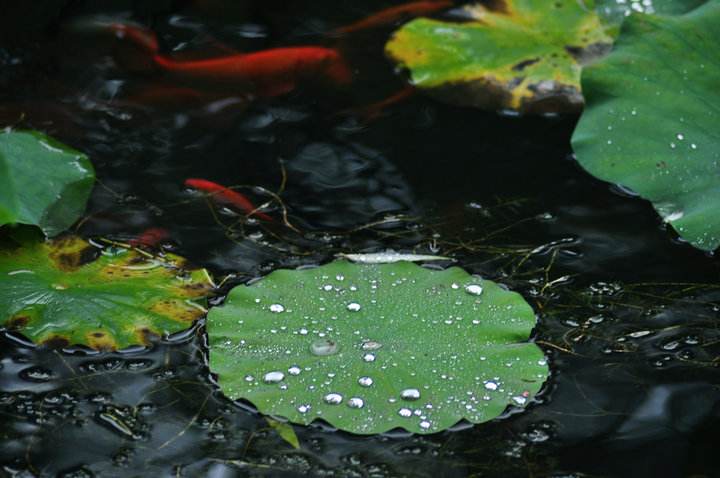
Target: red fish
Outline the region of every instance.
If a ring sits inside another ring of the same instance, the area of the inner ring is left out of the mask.
[[[258,211],[251,201],[241,194],[235,191],[208,180],[191,178],[184,181],[184,185],[209,194],[217,202],[237,208],[250,216],[254,215],[260,219],[267,221],[272,221],[272,218],[266,214]]]
[[[329,34],[334,35],[343,35],[362,30],[395,24],[397,22],[412,17],[427,15],[447,8],[453,5],[453,1],[449,0],[427,0],[408,3],[388,8],[367,17],[363,19],[346,26],[335,29]]]
[[[146,53],[155,67],[179,82],[187,82],[194,85],[203,84],[214,89],[221,88],[234,91],[249,91],[264,96],[277,96],[292,91],[299,81],[324,80],[337,85],[346,85],[352,81],[352,73],[341,54],[335,49],[316,46],[304,46],[277,48],[250,53],[231,55],[199,60],[179,60],[158,53],[158,45],[153,33],[130,25],[116,23],[109,25],[118,37],[129,40],[135,46]]]
[[[157,227],[151,227],[142,232],[140,235],[128,242],[131,246],[136,247],[140,246],[155,247],[161,242],[169,237],[169,233],[166,229]]]

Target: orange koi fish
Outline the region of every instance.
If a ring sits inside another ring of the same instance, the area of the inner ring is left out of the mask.
[[[142,232],[142,233],[128,242],[128,244],[134,247],[143,246],[150,247],[154,247],[170,236],[169,232],[166,229],[158,227],[151,227]]]
[[[399,21],[412,17],[427,15],[447,8],[453,5],[453,1],[449,0],[423,0],[404,4],[388,8],[367,17],[351,24],[331,31],[330,35],[343,35],[356,32],[357,31],[391,25]]]
[[[251,53],[231,55],[199,60],[179,60],[158,53],[158,43],[153,33],[132,25],[113,23],[109,27],[119,38],[126,39],[150,56],[152,64],[159,70],[177,81],[195,84],[204,84],[214,89],[221,88],[236,91],[250,91],[263,96],[277,96],[292,91],[298,82],[316,79],[323,79],[337,85],[346,85],[352,81],[352,73],[341,54],[335,49],[316,46],[303,46],[276,48]]]
[[[214,200],[220,203],[225,204],[238,209],[250,216],[254,215],[260,219],[267,221],[272,221],[272,218],[266,214],[258,211],[251,201],[238,192],[207,180],[194,178],[191,178],[184,181],[185,186],[193,188],[211,195]]]

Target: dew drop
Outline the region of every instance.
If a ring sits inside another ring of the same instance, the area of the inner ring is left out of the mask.
[[[360,310],[361,309],[361,305],[357,303],[353,302],[347,305],[347,310],[354,312],[356,312]]]
[[[371,386],[374,382],[372,378],[367,376],[363,376],[358,379],[359,386],[360,385],[364,387],[368,387]]]
[[[283,372],[277,371],[273,371],[266,373],[263,378],[263,381],[268,384],[277,383],[283,380],[285,376]]]
[[[255,380],[254,376],[250,375],[246,375],[244,378],[245,381],[247,382],[251,382]]]
[[[288,369],[288,373],[291,375],[296,376],[300,374],[301,372],[301,368],[297,366],[292,366]]]
[[[473,295],[478,296],[482,294],[483,290],[481,286],[476,284],[470,284],[465,287],[465,291],[469,294]]]
[[[332,285],[328,284],[326,285],[324,285],[323,288],[324,291],[332,291],[333,287]]]
[[[324,402],[331,405],[337,405],[343,402],[343,396],[337,393],[329,393],[323,397]]]
[[[402,417],[403,417],[407,418],[412,416],[412,412],[410,409],[406,408],[401,408],[398,412],[398,414]]]
[[[498,385],[496,382],[492,381],[486,381],[484,385],[485,389],[489,390],[494,391],[498,389]]]
[[[363,343],[361,347],[363,351],[371,351],[380,349],[382,346],[382,344],[378,342],[374,341],[367,341]]]
[[[376,358],[375,354],[369,353],[368,353],[363,356],[363,361],[368,362],[374,362]]]
[[[310,410],[311,406],[309,405],[304,404],[297,407],[298,412],[302,413],[303,414],[307,413]]]
[[[404,400],[412,401],[417,400],[420,398],[420,392],[418,389],[410,388],[411,389],[406,389],[401,392],[400,397]]]
[[[361,398],[357,397],[353,397],[349,399],[347,403],[348,407],[352,408],[356,408],[358,409],[363,407],[364,405],[364,400]]]
[[[274,313],[279,313],[284,312],[285,308],[282,304],[272,304],[269,306],[269,310]]]
[[[424,420],[419,423],[420,428],[425,429],[425,430],[430,428],[431,424],[429,421]]]
[[[337,342],[329,340],[324,339],[315,341],[311,345],[311,351],[314,355],[323,356],[333,355],[333,354],[337,353],[339,347],[338,346]]]

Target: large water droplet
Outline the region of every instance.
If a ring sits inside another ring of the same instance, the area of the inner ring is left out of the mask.
[[[465,290],[468,294],[478,296],[482,294],[483,290],[483,289],[480,285],[474,284],[470,284],[465,287]]]
[[[361,309],[361,305],[357,303],[353,302],[347,305],[347,310],[354,312],[356,312],[360,310]]]
[[[285,307],[281,304],[272,304],[269,306],[269,310],[274,313],[280,313],[284,311],[285,309]]]
[[[413,400],[418,400],[420,397],[420,392],[418,389],[410,388],[411,389],[406,389],[401,392],[400,397],[404,400],[412,401]]]
[[[343,399],[342,395],[341,395],[337,393],[330,393],[326,395],[325,395],[323,399],[325,403],[332,405],[336,405],[342,403]]]
[[[364,401],[362,398],[358,397],[353,397],[349,399],[347,403],[348,407],[353,408],[362,408],[364,405]]]
[[[431,425],[432,424],[428,421],[424,420],[420,422],[419,426],[423,429],[429,429]]]
[[[360,385],[364,387],[368,387],[372,385],[373,384],[373,380],[372,378],[367,376],[363,376],[358,379],[359,386]]]
[[[339,348],[337,342],[325,339],[321,339],[316,341],[311,344],[311,351],[314,355],[323,356],[333,355],[337,352]]]
[[[297,366],[292,366],[288,369],[288,373],[295,376],[300,374],[301,372],[301,368]]]
[[[283,380],[284,378],[284,373],[283,373],[279,371],[273,371],[266,373],[263,378],[264,382],[269,384],[273,383],[277,383]]]

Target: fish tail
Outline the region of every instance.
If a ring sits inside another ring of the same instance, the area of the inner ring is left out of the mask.
[[[133,44],[136,47],[152,56],[158,53],[159,49],[159,45],[155,33],[148,29],[138,26],[121,23],[111,23],[109,26],[110,31],[114,33],[116,37],[122,40],[127,40]]]
[[[120,47],[115,50],[114,58],[123,68],[133,71],[139,71],[143,72],[156,69],[158,66],[156,61],[159,56],[159,45],[155,33],[150,30],[140,26],[123,23],[115,22],[109,24],[108,28],[121,42]]]
[[[327,77],[336,84],[341,85],[347,85],[353,82],[353,74],[351,69],[341,54],[338,52],[337,54],[332,56],[328,62],[324,70]]]

